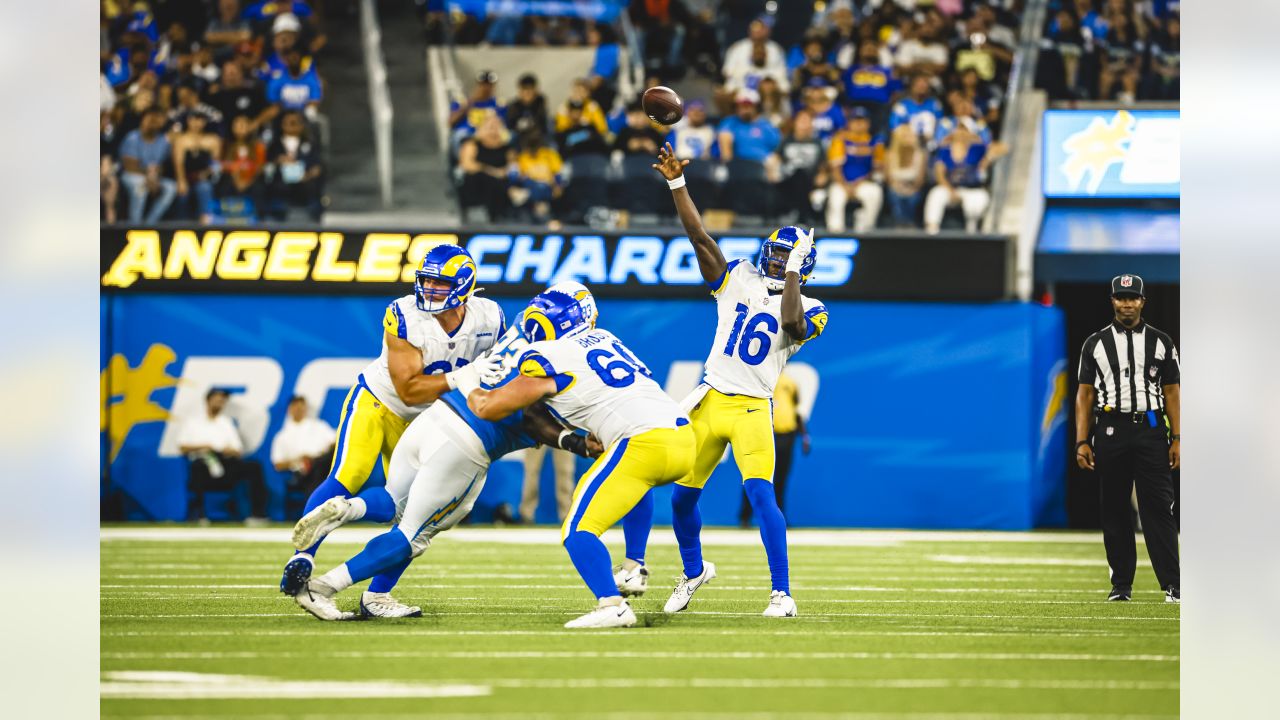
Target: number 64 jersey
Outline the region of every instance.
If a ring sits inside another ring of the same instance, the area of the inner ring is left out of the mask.
[[[704,383],[724,394],[734,394],[771,399],[784,366],[803,344],[821,335],[828,320],[827,309],[820,301],[801,295],[806,323],[805,340],[795,341],[781,327],[782,295],[770,293],[765,281],[755,266],[743,260],[735,260],[729,264],[719,285],[711,291],[717,302],[717,331],[705,367]]]
[[[616,336],[601,327],[563,338],[531,343],[519,359],[519,372],[525,376],[553,378],[556,382],[557,394],[546,400],[546,405],[569,424],[590,431],[608,448],[621,440],[652,429],[673,428],[688,423],[688,419],[674,400],[653,380],[649,369],[628,350]]]

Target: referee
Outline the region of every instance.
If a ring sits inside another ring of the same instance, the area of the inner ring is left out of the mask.
[[[1104,543],[1113,586],[1108,601],[1129,601],[1136,567],[1136,545],[1129,498],[1135,484],[1145,540],[1152,565],[1167,602],[1180,603],[1177,529],[1173,515],[1174,495],[1171,473],[1179,464],[1180,445],[1179,364],[1177,351],[1168,335],[1142,321],[1141,313],[1145,303],[1143,279],[1127,273],[1111,280],[1114,321],[1084,342],[1079,369],[1079,388],[1076,400],[1077,462],[1082,469],[1099,471]]]

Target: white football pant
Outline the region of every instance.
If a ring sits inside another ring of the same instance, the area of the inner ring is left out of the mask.
[[[990,202],[990,194],[986,188],[969,188],[961,187],[956,189],[965,219],[965,227],[968,232],[976,232]],[[938,232],[947,208],[955,205],[945,187],[937,185],[930,190],[926,197],[923,214],[926,232],[934,233]]]
[[[442,402],[437,402],[417,417],[401,437],[391,457],[386,488],[397,506],[397,527],[412,544],[414,558],[422,553],[435,535],[454,526],[470,512],[485,483],[490,461],[478,436],[456,413]]]
[[[855,197],[861,206],[855,211],[855,231],[867,231],[874,227],[883,203],[883,191],[879,184],[868,179],[858,183],[855,189]],[[826,224],[828,232],[843,232],[845,228],[845,214],[848,201],[848,194],[842,182],[834,181],[829,185],[826,212]]]

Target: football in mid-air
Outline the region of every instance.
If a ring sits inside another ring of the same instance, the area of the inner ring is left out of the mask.
[[[679,121],[683,116],[684,112],[683,101],[676,92],[666,86],[657,86],[648,89],[643,93],[642,100],[643,109],[650,119],[664,125],[671,125]]]

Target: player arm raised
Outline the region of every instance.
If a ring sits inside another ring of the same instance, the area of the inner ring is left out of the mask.
[[[678,214],[684,229],[694,247],[700,270],[705,282],[716,283],[723,277],[727,267],[727,262],[716,241],[708,235],[704,227],[699,213],[690,196],[686,187],[681,186],[671,190]],[[678,160],[670,143],[666,143],[658,152],[658,163],[651,166],[662,174],[669,182],[674,181],[683,176],[683,167],[689,164],[689,160]]]
[[[812,249],[813,244],[812,233],[800,238],[788,256],[785,270],[781,312],[781,324],[785,332],[796,342],[804,341],[809,334],[801,297],[799,272],[804,260]]]
[[[534,439],[544,445],[561,448],[583,457],[596,458],[603,452],[603,447],[595,437],[590,435],[584,436],[567,429],[556,420],[543,404],[535,403],[525,409],[522,425],[524,430]]]

